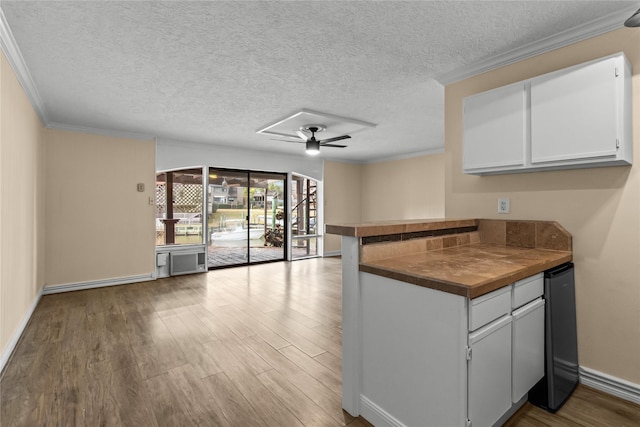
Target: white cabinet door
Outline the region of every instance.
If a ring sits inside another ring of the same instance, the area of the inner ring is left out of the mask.
[[[513,365],[512,374],[512,402],[517,402],[544,376],[544,314],[545,300],[538,299],[513,312],[513,348],[512,361]]]
[[[633,157],[631,65],[622,52],[607,57],[546,74],[538,77],[467,97],[464,101],[463,173],[479,175],[622,165],[631,165]]]
[[[469,345],[471,349],[471,355],[468,365],[468,417],[473,426],[491,426],[505,413],[511,408],[511,363],[512,345],[511,316],[505,316],[469,335]]]
[[[531,160],[532,164],[582,159],[615,157],[617,153],[617,120],[616,65],[616,58],[611,58],[581,67],[574,67],[531,80]]]
[[[515,169],[524,166],[526,136],[525,131],[526,113],[525,83],[521,82],[464,98],[463,171]]]

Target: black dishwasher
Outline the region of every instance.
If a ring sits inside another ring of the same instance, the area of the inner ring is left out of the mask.
[[[574,268],[573,263],[567,263],[547,271],[544,275],[545,321],[545,375],[529,392],[528,398],[531,403],[552,412],[556,412],[565,402],[578,384],[578,366],[575,299]]]

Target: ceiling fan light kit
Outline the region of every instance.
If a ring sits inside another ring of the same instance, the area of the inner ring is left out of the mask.
[[[314,156],[319,154],[320,152],[320,145],[318,141],[314,140],[307,140],[306,143],[306,154]]]
[[[640,27],[640,9],[638,9],[634,14],[625,21],[624,25],[627,27]]]
[[[317,140],[314,133],[323,131],[326,127],[323,125],[307,125],[300,129],[311,133],[311,137],[309,139],[304,132],[300,131],[298,135],[300,139],[299,141],[288,141],[291,142],[304,142],[306,145],[306,153],[309,155],[318,155],[320,151],[320,146],[341,148],[345,148],[347,147],[344,145],[331,144],[331,142],[352,138],[348,135],[344,135],[323,140]]]

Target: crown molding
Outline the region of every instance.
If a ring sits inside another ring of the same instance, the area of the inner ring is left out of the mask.
[[[366,165],[379,163],[383,163],[391,161],[401,160],[431,155],[440,154],[445,152],[444,147],[435,148],[423,151],[400,154],[393,156],[387,156],[364,159],[347,159],[336,156],[324,156],[321,150],[320,156],[323,160],[336,163],[340,163],[360,165]]]
[[[433,78],[445,86],[507,65],[511,64],[585,40],[623,27],[624,22],[636,9],[635,5],[632,10],[628,8],[609,14],[553,35],[512,50],[496,55],[487,58],[475,63],[466,65],[447,72],[437,74]]]
[[[47,116],[44,103],[39,93],[18,46],[14,38],[3,11],[0,6],[0,46],[5,54],[19,82],[23,88],[26,94],[44,127],[47,125]]]
[[[107,136],[120,138],[124,138],[142,140],[149,140],[157,138],[153,135],[110,129],[105,129],[81,126],[55,122],[50,122],[45,125],[46,129],[69,131],[73,132]]]
[[[387,162],[407,159],[419,157],[444,153],[444,147],[441,147],[428,150],[403,154],[398,154],[400,155],[372,159],[361,162],[363,164],[371,164]]]

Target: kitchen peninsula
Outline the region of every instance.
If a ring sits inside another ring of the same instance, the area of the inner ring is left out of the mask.
[[[572,260],[572,236],[556,222],[470,219],[391,221],[364,224],[326,225],[326,233],[342,235],[343,292],[343,408],[356,417],[360,415],[375,425],[414,426],[458,426],[490,424],[509,415],[524,403],[529,386],[523,392],[519,377],[534,379],[529,371],[521,375],[512,366],[520,338],[516,337],[516,302],[528,303],[542,295],[542,272]],[[540,319],[535,338],[527,337],[527,342],[538,342],[538,353],[542,354],[544,328]],[[538,312],[543,312],[542,301],[537,303]],[[492,390],[506,390],[500,397]]]

